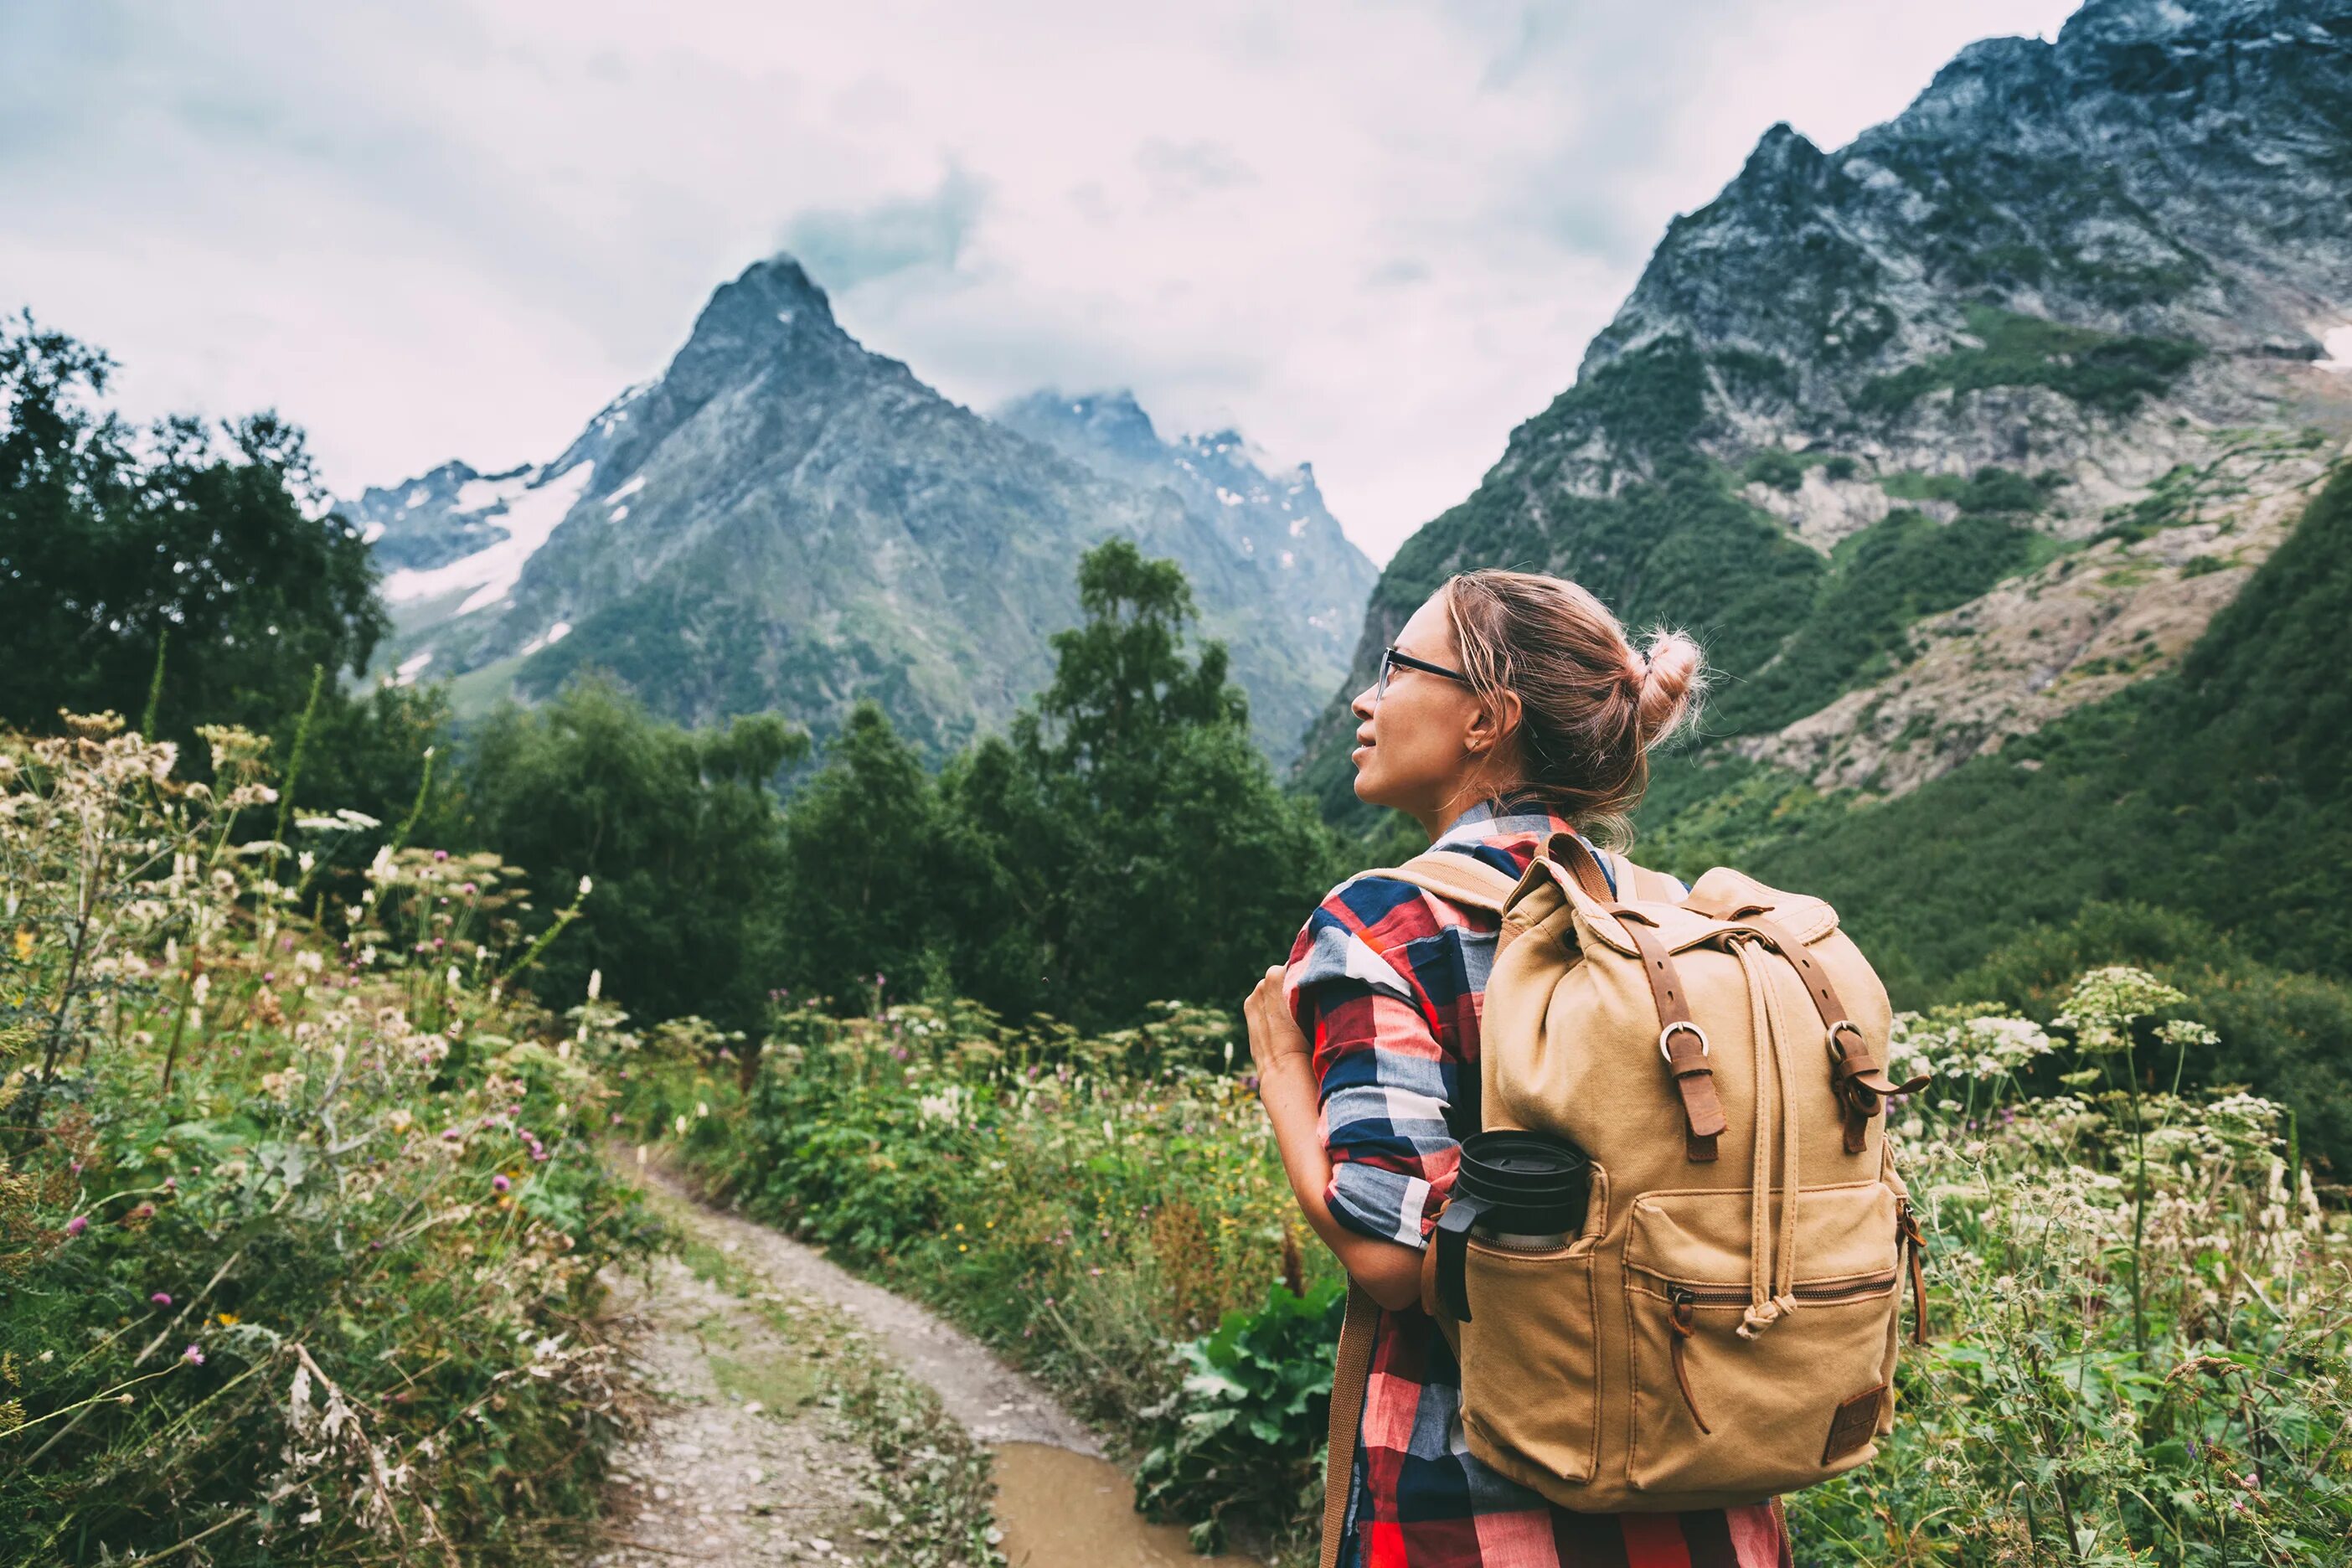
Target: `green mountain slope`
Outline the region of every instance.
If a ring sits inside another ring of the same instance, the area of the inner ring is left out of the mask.
[[[1710,725],[1713,748],[1801,773],[1818,789],[1901,794],[2172,665],[2279,542],[2352,431],[2352,383],[2327,349],[2352,311],[2352,0],[2089,0],[2053,40],[1990,38],[1965,48],[1900,116],[1831,153],[1777,125],[1715,201],[1671,224],[1632,295],[1588,351],[1575,384],[1518,429],[1475,493],[1407,542],[1374,589],[1346,692],[1360,689],[1403,618],[1451,572],[1495,564],[1575,576],[1637,626],[1665,621],[1698,633],[1725,682]],[[1372,826],[1351,795],[1344,693],[1312,733],[1301,776],[1336,820]]]
[[[2189,992],[2222,1033],[2221,1047],[2186,1068],[2190,1081],[2249,1081],[2296,1106],[2312,1149],[2343,1162],[2352,1153],[2352,466],[2342,467],[2294,530],[2173,669],[2144,680],[1896,798],[1874,802],[1819,795],[1794,773],[1741,760],[1686,760],[1664,771],[1643,814],[1646,858],[1691,877],[1717,861],[1735,861],[1770,883],[1825,895],[1884,973],[1901,1005],[1986,997],[2046,1009],[2058,988],[2089,964],[2144,963]]]

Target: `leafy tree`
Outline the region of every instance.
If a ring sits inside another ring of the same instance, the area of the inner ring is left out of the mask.
[[[25,321],[0,326],[0,719],[23,727],[51,727],[60,708],[154,714],[162,733],[188,742],[197,724],[234,722],[274,731],[304,708],[316,669],[360,671],[385,626],[365,542],[341,519],[323,512],[300,431],[270,413],[255,414],[212,430],[193,418],[170,418],[140,434],[89,403],[105,390],[113,363],[102,352]]]
[[[764,1015],[766,992],[779,970],[775,920],[785,864],[781,816],[768,784],[786,762],[804,752],[807,738],[773,716],[739,718],[724,731],[691,731],[656,719],[605,679],[587,678],[537,711],[505,706],[484,725],[465,771],[469,837],[530,872],[534,900],[544,911],[570,902],[583,876],[593,880],[580,920],[544,956],[535,984],[546,996],[567,1004],[582,995],[591,969],[602,969],[605,994],[643,1016],[663,1017],[698,1012],[730,1027],[755,1028]]]
[[[1174,563],[1147,561],[1130,542],[1112,539],[1083,557],[1078,576],[1086,623],[1055,637],[1056,675],[1033,712],[1017,721],[1004,756],[980,759],[956,780],[954,802],[999,865],[1024,859],[1030,868],[1007,879],[1033,884],[1044,1009],[1088,1026],[1133,1020],[1153,1000],[1233,1000],[1265,963],[1276,960],[1336,873],[1334,841],[1306,802],[1286,795],[1248,739],[1246,699],[1228,679],[1224,648],[1213,641],[1188,658],[1184,640],[1196,615],[1189,586]]]
[[[1246,699],[1230,681],[1222,646],[1186,647],[1196,610],[1181,570],[1117,539],[1087,553],[1079,567],[1083,624],[1055,636],[1055,678],[1007,736],[989,738],[953,759],[934,782],[877,708],[863,707],[786,814],[791,892],[781,918],[791,973],[842,1007],[870,1005],[879,973],[889,994],[966,994],[1013,1018],[1042,1012],[1089,1027],[1133,1023],[1155,1000],[1234,1002],[1265,963],[1277,960],[1335,873],[1333,841],[1306,802],[1285,795],[1248,737]]]

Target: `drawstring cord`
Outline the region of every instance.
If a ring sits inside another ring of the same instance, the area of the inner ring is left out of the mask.
[[[1800,1123],[1792,1063],[1780,1044],[1785,1037],[1777,994],[1750,938],[1737,932],[1728,941],[1748,985],[1754,1042],[1755,1122],[1751,1219],[1751,1300],[1736,1332],[1751,1341],[1799,1307],[1793,1291],[1799,1194]],[[1781,1196],[1777,1248],[1771,1233],[1768,1069],[1780,1106]]]

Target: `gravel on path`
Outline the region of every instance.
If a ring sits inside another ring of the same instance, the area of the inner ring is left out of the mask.
[[[631,1329],[633,1369],[657,1405],[657,1413],[615,1455],[602,1548],[585,1556],[589,1568],[668,1568],[682,1562],[737,1565],[854,1560],[862,1553],[859,1521],[874,1498],[874,1460],[832,1412],[814,1403],[818,1383],[804,1350],[773,1331],[740,1300],[670,1258],[656,1261],[646,1278],[612,1280],[614,1304]]]

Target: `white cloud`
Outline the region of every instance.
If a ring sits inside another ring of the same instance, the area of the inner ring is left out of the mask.
[[[73,7],[0,7],[0,299],[114,351],[133,411],[278,409],[308,426],[329,482],[345,493],[460,456],[488,469],[550,458],[620,386],[657,371],[715,284],[782,242],[798,240],[846,327],[958,398],[983,406],[1041,384],[1132,386],[1166,428],[1236,425],[1284,459],[1311,458],[1340,519],[1376,556],[1472,488],[1510,428],[1563,387],[1669,216],[1709,200],[1775,119],[1832,146],[1898,110],[1963,42],[1989,32],[2053,32],[2072,1],[1670,0],[1650,5],[1208,1],[1190,8],[872,0],[861,6],[557,0],[415,0],[398,7],[85,0]]]

